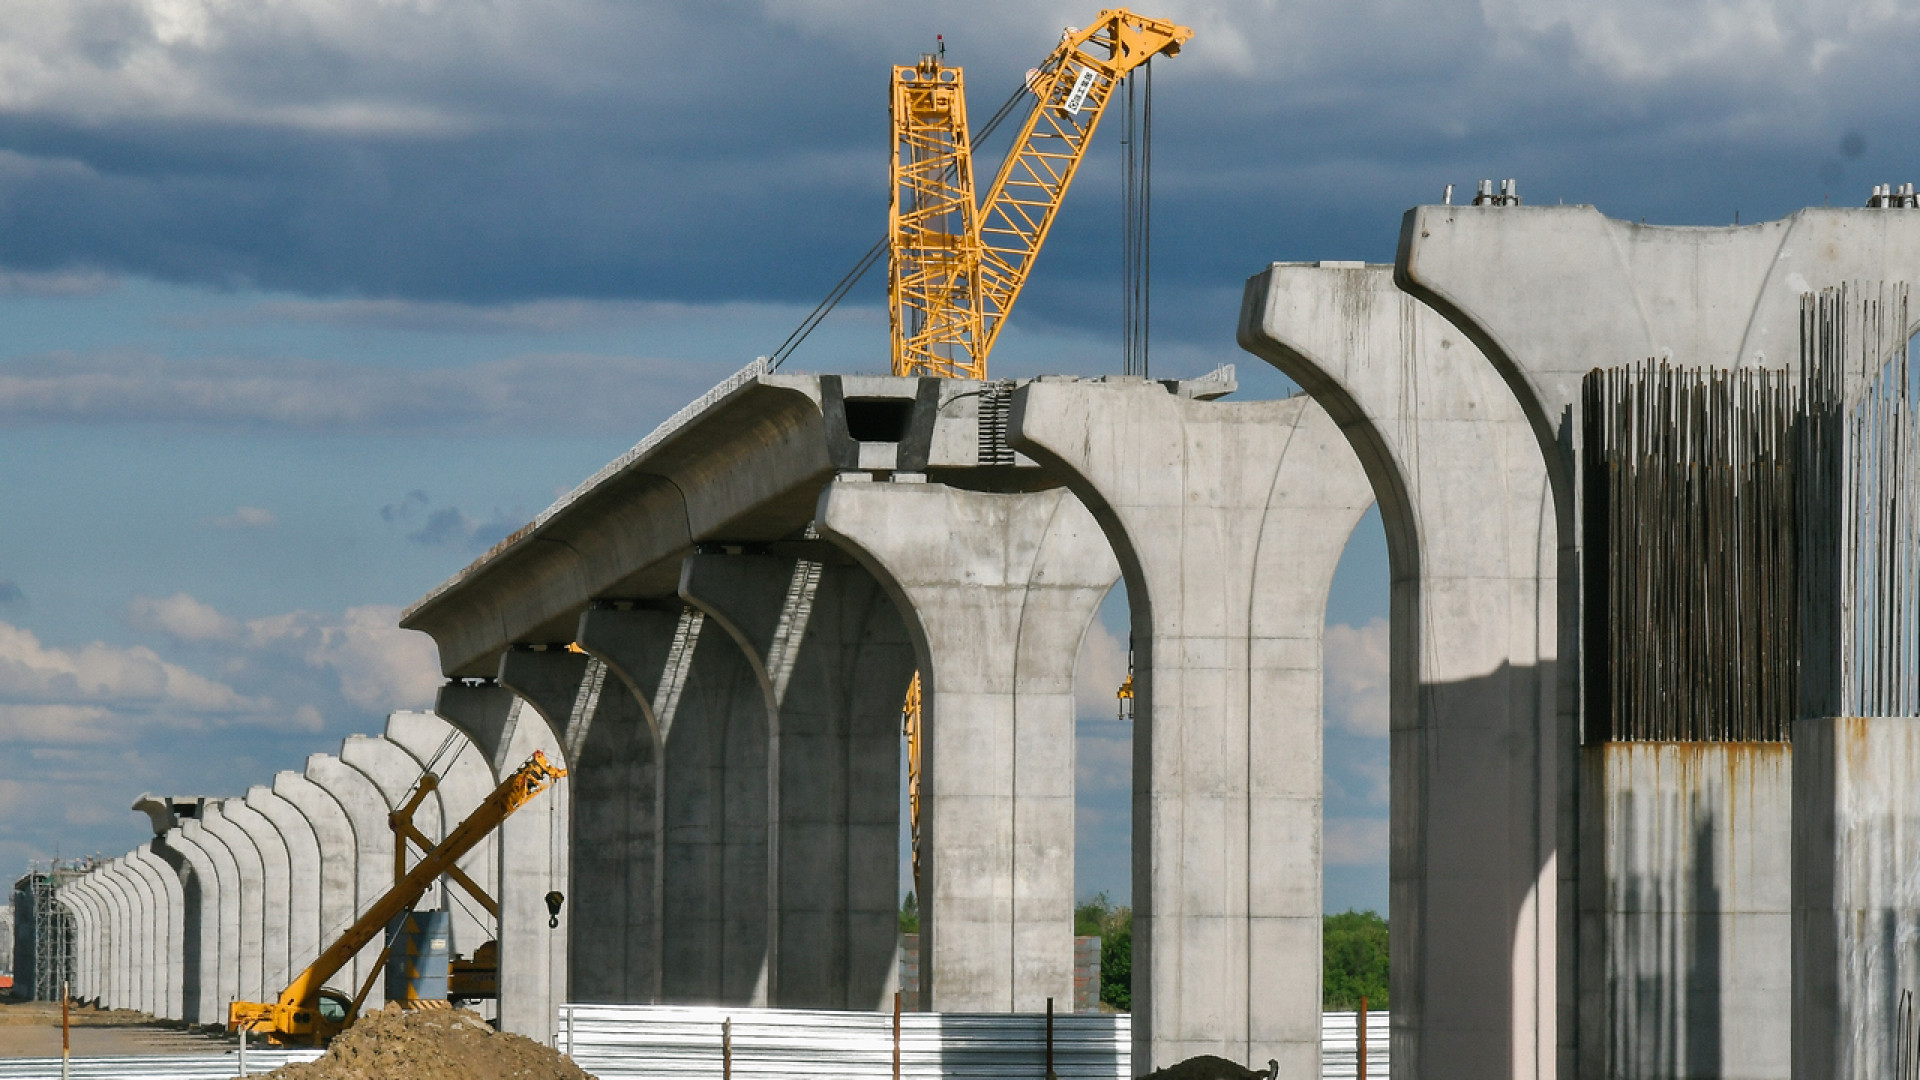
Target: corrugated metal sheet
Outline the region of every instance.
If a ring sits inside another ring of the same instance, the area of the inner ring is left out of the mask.
[[[731,1019],[732,1075],[743,1080],[813,1080],[824,1075],[846,1080],[891,1078],[893,1056],[892,1016],[880,1013],[704,1007],[572,1005],[560,1007],[559,1044],[586,1070],[605,1080],[667,1080],[671,1078],[720,1076],[722,1061],[722,1024]],[[1045,1016],[907,1013],[901,1020],[901,1076],[915,1080],[1003,1080],[1023,1076],[1041,1077],[1045,1065]],[[1124,1014],[1061,1014],[1055,1016],[1054,1069],[1061,1080],[1127,1080],[1131,1018]]]
[[[228,1080],[239,1075],[238,1055],[235,1051],[223,1054],[131,1055],[71,1058],[69,1076],[75,1080]],[[0,1080],[60,1080],[61,1058],[0,1058]],[[263,1074],[290,1062],[312,1060],[321,1055],[318,1049],[277,1050],[249,1049],[246,1071],[251,1075]]]
[[[1322,1015],[1322,1080],[1357,1080],[1357,1014],[1353,1012],[1329,1012]],[[1389,1053],[1390,1013],[1370,1010],[1367,1019],[1367,1080],[1388,1080],[1390,1065]]]
[[[839,1080],[890,1080],[892,1073],[892,1018],[888,1014],[744,1008],[586,1005],[562,1005],[558,1025],[560,1045],[586,1070],[605,1080],[673,1080],[718,1077],[722,1066],[722,1024],[731,1019],[732,1075],[743,1080],[807,1080],[830,1075]],[[901,1076],[910,1080],[1012,1080],[1043,1075],[1045,1051],[1045,1017],[1037,1015],[907,1013],[901,1020]],[[1060,1014],[1055,1017],[1054,1071],[1063,1080],[1125,1080],[1130,1077],[1131,1017],[1126,1014]],[[1355,1013],[1327,1013],[1322,1019],[1323,1080],[1354,1080],[1357,1076]],[[1368,1079],[1389,1080],[1389,1014],[1375,1011],[1368,1016]]]

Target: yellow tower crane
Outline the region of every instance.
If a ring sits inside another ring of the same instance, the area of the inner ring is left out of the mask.
[[[890,256],[889,297],[893,374],[986,379],[989,355],[1021,290],[1112,95],[1127,75],[1157,55],[1176,55],[1192,35],[1191,29],[1116,8],[1102,12],[1088,28],[1065,30],[1057,47],[1025,80],[1034,103],[983,201],[976,202],[962,70],[929,53],[917,64],[894,67],[890,103],[893,148],[888,246]],[[916,881],[919,873],[921,679],[916,672],[902,710],[909,757],[909,793]]]

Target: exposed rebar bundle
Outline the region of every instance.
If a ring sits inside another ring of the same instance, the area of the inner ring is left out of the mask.
[[[1786,373],[1757,370],[1704,371],[1651,362],[1630,368],[1593,371],[1583,383],[1583,465],[1588,741],[1779,741],[1789,739],[1797,704],[1798,605],[1792,427],[1796,399]]]

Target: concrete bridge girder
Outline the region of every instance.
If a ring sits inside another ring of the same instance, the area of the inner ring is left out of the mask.
[[[939,484],[835,482],[823,491],[817,516],[820,533],[854,555],[886,587],[914,637],[921,675],[923,713],[920,937],[923,1009],[962,1012],[1041,1012],[1049,999],[1073,1000],[1075,667],[1082,639],[1120,570],[1093,516],[1065,489],[1007,495],[965,491]]]
[[[1041,379],[1015,390],[1008,442],[1063,476],[1106,533],[1127,581],[1135,648],[1134,963],[1148,978],[1134,999],[1134,1069],[1141,1072],[1206,1052],[1241,1060],[1277,1059],[1287,1075],[1313,1075],[1319,1068],[1319,1018],[1322,634],[1328,588],[1352,528],[1373,500],[1364,474],[1331,420],[1309,398],[1243,403],[1201,401],[1148,381]]]
[[[1569,669],[1557,666],[1559,570],[1565,560],[1547,473],[1534,432],[1500,375],[1466,336],[1394,284],[1391,267],[1277,265],[1249,280],[1239,342],[1296,380],[1334,419],[1366,470],[1382,511],[1392,566],[1391,760],[1394,1062],[1414,1075],[1468,1075],[1501,1061],[1511,1076],[1552,1076],[1572,1066],[1573,984],[1560,959],[1574,956],[1574,813],[1576,729]]]

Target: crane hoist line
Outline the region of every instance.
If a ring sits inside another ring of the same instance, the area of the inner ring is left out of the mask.
[[[1187,27],[1117,9],[1102,12],[1089,28],[1067,30],[1052,53],[1027,76],[1034,103],[984,198],[976,200],[962,70],[929,53],[918,64],[895,66],[891,83],[893,153],[888,242],[890,258],[889,301],[893,374],[985,379],[988,356],[1023,287],[1110,100],[1126,75],[1158,55],[1175,55],[1193,33]]]

